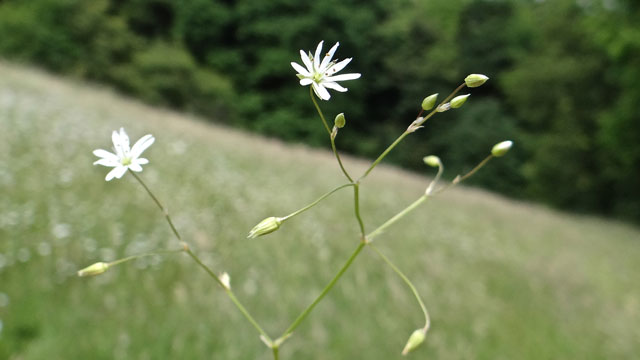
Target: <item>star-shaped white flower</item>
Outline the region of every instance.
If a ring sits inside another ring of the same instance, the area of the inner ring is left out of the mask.
[[[335,74],[344,68],[353,58],[348,58],[341,61],[332,60],[333,56],[339,45],[337,42],[321,59],[323,43],[322,40],[317,46],[314,57],[310,52],[308,54],[301,50],[300,53],[304,67],[295,62],[291,62],[291,66],[299,73],[297,75],[300,80],[300,85],[304,86],[311,85],[316,95],[323,100],[330,100],[330,95],[327,88],[341,92],[345,92],[349,89],[343,87],[336,82],[340,81],[351,80],[360,78],[361,74],[355,73],[336,75]]]
[[[129,138],[122,127],[119,131],[113,131],[112,138],[115,154],[102,149],[93,150],[93,154],[101,159],[94,162],[94,165],[101,165],[114,168],[106,175],[105,180],[109,181],[115,178],[121,178],[129,168],[132,171],[138,172],[142,171],[142,165],[147,164],[149,161],[145,158],[140,158],[141,153],[154,143],[155,139],[152,135],[148,134],[140,138],[130,149],[129,142]]]

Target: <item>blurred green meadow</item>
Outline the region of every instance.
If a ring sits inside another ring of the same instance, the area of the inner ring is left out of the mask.
[[[74,272],[87,265],[152,250],[179,248],[161,214],[130,175],[108,183],[103,180],[109,169],[92,165],[92,149],[111,147],[110,132],[124,126],[133,141],[150,132],[158,140],[144,154],[150,161],[141,175],[169,209],[180,232],[210,267],[231,274],[231,287],[270,334],[278,336],[320,291],[358,244],[358,228],[352,215],[352,194],[347,188],[268,236],[248,241],[245,234],[266,216],[283,216],[301,207],[344,181],[330,152],[290,145],[206,123],[196,118],[149,107],[86,84],[55,78],[36,70],[0,62],[0,359],[271,359],[270,352],[216,284],[183,254],[150,257],[116,267],[95,278],[77,278]],[[429,201],[378,238],[378,246],[412,278],[432,314],[432,327],[423,346],[409,357],[420,359],[632,359],[640,353],[640,230],[631,226],[592,217],[575,216],[511,200],[469,187],[458,187]],[[366,249],[333,290],[281,349],[282,359],[398,359],[408,335],[421,325],[421,313],[409,290],[374,253]],[[422,195],[429,179],[383,165],[362,183],[361,197],[364,222],[369,231]],[[353,174],[363,172],[369,162],[347,157],[344,162]],[[318,133],[324,130],[312,112],[300,121],[315,122]],[[481,170],[491,175],[494,163]]]

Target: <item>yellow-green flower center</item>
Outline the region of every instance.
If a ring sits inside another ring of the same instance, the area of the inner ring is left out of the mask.
[[[127,157],[126,157],[122,159],[122,162],[121,160],[122,165],[127,166],[131,164],[132,162],[131,158]]]

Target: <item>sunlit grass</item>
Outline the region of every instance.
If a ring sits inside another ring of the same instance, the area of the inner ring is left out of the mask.
[[[31,70],[0,63],[0,359],[270,359],[270,353],[215,283],[182,254],[144,259],[115,268],[97,278],[77,278],[74,271],[96,261],[109,260],[154,249],[178,247],[161,215],[131,176],[105,183],[106,168],[93,166],[95,148],[110,148],[110,132],[124,125],[132,139],[151,132],[158,140],[145,154],[151,161],[141,175],[169,208],[178,229],[211,267],[230,273],[233,289],[271,335],[278,336],[318,293],[357,245],[358,227],[353,217],[350,189],[344,189],[314,209],[284,224],[279,231],[258,239],[246,240],[247,232],[265,216],[284,216],[344,182],[332,154],[248,135],[128,101],[103,90],[59,80]],[[509,200],[476,190],[460,187],[431,200],[377,239],[379,246],[416,282],[434,320],[425,345],[412,357],[448,359],[629,359],[640,353],[640,231],[624,225],[595,218],[576,217]],[[283,359],[398,359],[406,338],[422,321],[420,311],[408,288],[368,249],[282,349]],[[421,195],[428,179],[383,166],[363,183],[361,193],[364,222],[369,231]],[[368,162],[346,158],[346,165],[354,174],[364,171]],[[310,108],[308,121],[318,121]]]

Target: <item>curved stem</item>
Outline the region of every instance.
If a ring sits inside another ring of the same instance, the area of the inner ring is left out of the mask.
[[[474,174],[481,168],[489,162],[494,156],[490,154],[478,164],[470,171],[465,174],[466,175],[460,176],[461,175],[456,176],[452,182],[436,191],[434,194],[439,194],[456,185],[460,183],[468,178]]]
[[[327,197],[331,195],[335,192],[349,186],[355,186],[355,184],[351,183],[347,183],[349,184],[344,184],[328,192],[310,204],[280,219],[282,221],[284,221],[305,211],[311,208],[316,205]]]
[[[332,149],[335,156],[343,173],[349,181],[353,183],[353,180],[344,167],[339,154],[336,148],[334,136],[332,136],[332,132],[317,101],[312,89],[310,86],[310,96],[319,115],[327,132],[328,132],[331,142]]]
[[[373,240],[377,236],[381,234],[385,229],[394,223],[413,210],[421,204],[427,200],[428,196],[426,193],[413,203],[399,213],[394,216],[387,221],[372,232],[366,236],[366,237],[369,242]]]
[[[397,275],[401,277],[402,279],[412,291],[414,296],[419,304],[424,315],[425,319],[425,324],[424,331],[428,330],[430,323],[430,317],[428,313],[427,309],[419,294],[417,290],[413,284],[403,272],[394,264],[376,247],[373,244],[369,243],[369,247],[375,251],[394,271]]]
[[[134,255],[119,259],[108,263],[110,265],[108,266],[113,266],[133,260],[144,257],[156,255],[175,253],[179,253],[184,251],[183,249],[179,249],[177,250],[163,250]]]
[[[201,261],[198,256],[194,254],[186,243],[182,241],[181,237],[174,225],[168,212],[163,206],[158,199],[142,180],[142,179],[133,172],[131,172],[136,179],[144,188],[165,216],[168,223],[177,239],[182,242],[184,252],[188,254],[198,265],[224,289],[229,297],[237,308],[262,336],[267,339],[270,344],[272,341],[268,335],[240,302],[235,295],[208,266]]]
[[[339,271],[334,277],[325,287],[319,296],[299,315],[289,327],[275,342],[280,343],[290,335],[311,312],[314,308],[327,294],[351,265],[355,259],[361,251],[366,244],[362,241]]]

